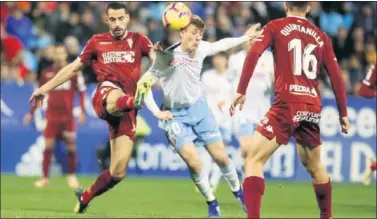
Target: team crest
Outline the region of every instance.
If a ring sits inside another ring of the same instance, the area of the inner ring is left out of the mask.
[[[132,48],[133,42],[133,40],[131,39],[127,39],[127,42],[130,48]]]

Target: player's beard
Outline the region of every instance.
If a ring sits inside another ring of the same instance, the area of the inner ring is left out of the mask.
[[[126,31],[126,29],[118,28],[114,28],[116,29],[112,30],[112,33],[113,35],[117,40],[122,39]]]

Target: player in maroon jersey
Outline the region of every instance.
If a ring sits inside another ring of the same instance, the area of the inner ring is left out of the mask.
[[[377,79],[376,78],[376,66],[374,63],[369,69],[366,76],[362,82],[359,92],[359,95],[368,98],[375,98],[376,96]],[[363,181],[362,181],[364,185],[369,185],[371,181],[372,174],[375,170],[376,172],[377,165],[376,161],[371,162],[370,158],[366,158],[366,169],[363,174]]]
[[[79,184],[75,174],[77,161],[76,150],[76,137],[75,124],[73,116],[73,105],[75,92],[79,90],[80,98],[81,114],[79,120],[81,124],[85,122],[85,91],[86,89],[83,77],[80,75],[73,77],[50,92],[47,105],[46,116],[47,123],[44,131],[45,145],[45,149],[43,153],[42,169],[43,177],[34,183],[37,188],[46,187],[49,183],[49,169],[53,152],[53,148],[55,144],[56,140],[62,140],[66,143],[68,151],[67,163],[68,165],[68,172],[67,176],[68,184],[71,188],[78,188]],[[39,82],[40,87],[57,74],[58,71],[67,64],[68,53],[65,47],[61,45],[59,45],[54,48],[55,52],[54,61],[54,65],[50,68],[45,69],[42,73]],[[30,112],[25,115],[24,121],[24,125],[28,125],[32,118],[36,107],[35,105],[31,108]]]
[[[75,192],[79,202],[74,210],[78,213],[83,213],[86,209],[89,203],[93,198],[102,194],[116,185],[124,178],[126,169],[128,163],[132,152],[133,142],[135,140],[136,110],[134,106],[134,97],[136,88],[140,75],[141,60],[143,55],[147,55],[150,59],[154,59],[154,55],[153,46],[148,38],[141,34],[127,31],[127,27],[130,17],[125,5],[118,2],[108,3],[107,10],[107,19],[110,31],[102,34],[96,34],[88,41],[80,56],[73,62],[65,67],[52,79],[43,86],[34,92],[30,99],[31,102],[39,103],[47,93],[60,84],[77,74],[84,65],[91,65],[97,76],[99,83],[92,102],[96,113],[99,117],[107,122],[110,132],[111,153],[110,168],[102,173],[90,187],[84,191],[79,189]],[[149,92],[148,88],[143,92]]]
[[[321,106],[321,99],[316,78],[322,64],[327,69],[334,91],[340,115],[341,131],[346,134],[349,129],[349,122],[347,117],[346,96],[344,85],[330,40],[322,31],[305,19],[306,14],[310,9],[309,2],[285,2],[287,17],[269,22],[264,28],[259,38],[257,38],[247,54],[238,88],[238,93],[230,109],[231,114],[238,104],[241,110],[245,100],[245,93],[251,77],[260,55],[266,48],[272,47],[276,66],[275,73],[275,99],[270,109],[258,126],[251,142],[248,147],[245,162],[245,170],[244,191],[248,214],[248,218],[260,218],[261,199],[265,189],[265,184],[263,176],[263,166],[274,151],[281,145],[287,144],[292,135],[296,140],[298,153],[302,163],[312,178],[315,193],[320,211],[320,218],[332,218],[331,195],[331,184],[328,173],[320,161],[320,147],[321,143],[319,126]]]

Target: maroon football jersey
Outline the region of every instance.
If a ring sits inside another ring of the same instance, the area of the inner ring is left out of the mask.
[[[321,66],[324,65],[331,79],[334,91],[337,98],[339,108],[342,116],[347,114],[346,110],[344,84],[340,72],[336,57],[335,57],[329,37],[318,28],[303,17],[289,16],[288,17],[271,21],[264,27],[260,36],[256,39],[249,52],[245,62],[238,92],[242,94],[246,88],[251,73],[245,72],[255,69],[254,63],[250,64],[249,61],[255,59],[252,56],[260,55],[266,48],[271,47],[273,52],[275,65],[275,103],[279,102],[294,103],[306,103],[321,106],[321,98],[318,86],[317,76],[319,75]]]
[[[77,91],[84,92],[86,88],[84,80],[81,74],[77,75],[60,85],[53,90],[49,92],[47,102],[46,119],[59,120],[64,120],[73,118],[74,95]],[[55,76],[60,69],[53,67],[47,69],[42,72],[39,84],[41,86]]]
[[[128,32],[124,38],[119,40],[115,39],[113,35],[110,32],[94,35],[87,43],[80,56],[79,57],[84,64],[91,65],[96,73],[99,82],[110,81],[117,83],[121,86],[128,95],[135,95],[136,85],[140,77],[142,56],[149,53],[153,46],[150,40],[146,37],[139,33]]]

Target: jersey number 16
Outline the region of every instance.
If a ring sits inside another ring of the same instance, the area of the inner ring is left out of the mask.
[[[317,73],[317,59],[315,55],[311,54],[317,46],[313,44],[309,44],[305,47],[303,55],[302,52],[302,43],[300,39],[295,38],[291,40],[288,44],[288,51],[294,50],[293,51],[293,56],[294,64],[293,62],[294,71],[294,75],[301,75],[303,71],[307,78],[310,79],[316,79]],[[310,67],[311,64],[311,69]]]

